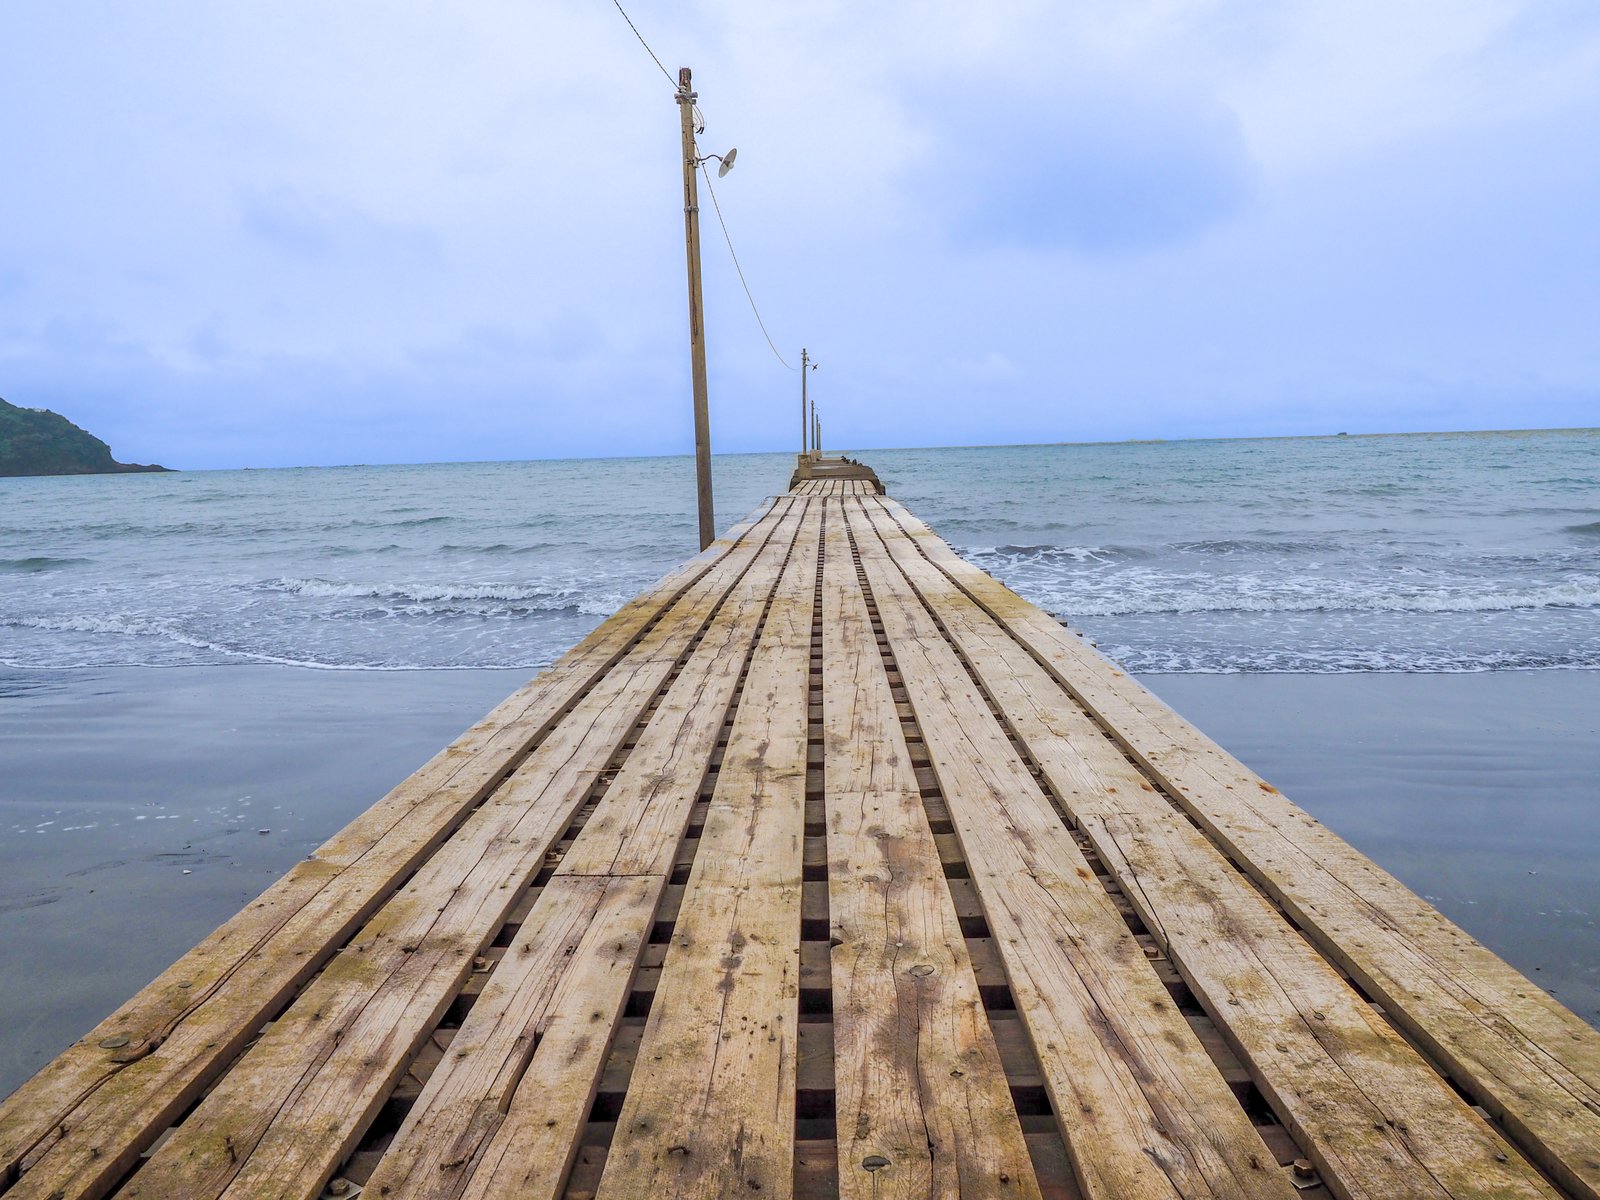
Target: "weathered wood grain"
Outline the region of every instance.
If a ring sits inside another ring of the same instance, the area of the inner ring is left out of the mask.
[[[1001,1196],[1030,1200],[1040,1191],[923,803],[851,551],[839,502],[830,503],[822,607],[824,764],[833,999],[839,1194],[849,1200],[901,1200]]]
[[[890,559],[856,501],[847,510],[861,559],[996,943],[1000,947],[1019,1012],[1030,1029],[1061,1130],[1086,1197],[1286,1197],[1294,1193],[1147,961],[1139,946],[952,650]]]
[[[807,742],[807,681],[821,530],[821,502],[811,501],[749,666],[638,1056],[598,1193],[602,1200],[631,1200],[635,1197],[704,1198],[755,1194],[780,1200],[792,1192],[798,1045],[799,960]]]
[[[368,1185],[409,1197],[558,1197],[600,1076],[614,1027],[626,1000],[633,961],[624,955],[644,944],[690,812],[765,610],[799,526],[801,505],[781,520],[754,564],[733,589],[648,723],[637,744],[533,907],[530,918],[488,983]],[[578,948],[557,954],[550,939]]]
[[[1289,1127],[1297,1133],[1324,1176],[1351,1197],[1549,1197],[1555,1193],[1328,964],[1190,821],[1163,798],[1027,651],[922,555],[882,508],[869,501],[864,507],[891,556],[944,627],[1120,885]]]
[[[195,1118],[175,1133],[123,1194],[132,1197],[227,1195],[266,1198],[299,1194],[291,1180],[330,1175],[374,1115],[418,1044],[431,1032],[484,950],[600,775],[697,631],[693,620],[663,622],[601,680],[515,772],[330,964],[206,1098]]]

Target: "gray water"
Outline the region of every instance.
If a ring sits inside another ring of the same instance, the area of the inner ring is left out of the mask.
[[[974,561],[1082,629],[1135,672],[1437,672],[1600,667],[1600,431],[1119,444],[864,452],[892,491]],[[682,458],[218,472],[0,481],[0,665],[28,668],[257,662],[368,670],[541,666],[693,550],[691,475]],[[754,455],[717,460],[718,521],[725,527],[786,482],[790,455]]]

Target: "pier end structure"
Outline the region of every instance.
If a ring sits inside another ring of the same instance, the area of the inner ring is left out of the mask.
[[[798,454],[795,468],[791,475],[790,493],[802,495],[856,494],[860,490],[853,485],[866,484],[870,494],[884,495],[885,490],[875,471],[868,465],[842,457],[827,457],[813,451]],[[835,484],[851,484],[850,488],[829,486]]]

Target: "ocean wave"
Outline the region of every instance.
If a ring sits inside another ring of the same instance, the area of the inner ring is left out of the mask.
[[[1427,615],[1490,613],[1541,610],[1588,610],[1600,608],[1600,577],[1591,576],[1540,586],[1460,587],[1431,590],[1382,590],[1378,580],[1367,583],[1311,578],[1262,577],[1253,575],[1208,581],[1212,586],[1193,586],[1182,580],[1121,577],[1100,580],[1093,589],[1062,586],[1062,581],[1012,578],[1006,581],[1037,604],[1073,618],[1150,615],[1342,613],[1371,613]]]
[[[1596,521],[1585,524],[1577,524],[1565,526],[1563,531],[1569,533],[1600,536],[1600,521]]]
[[[447,543],[438,547],[438,554],[495,555],[521,555],[542,553],[566,548],[554,543],[544,542],[533,542],[515,545],[503,541],[486,545],[478,545]]]
[[[1337,541],[1300,539],[1248,538],[1220,538],[1169,542],[1157,549],[1128,545],[1091,545],[1015,544],[966,548],[961,553],[974,561],[1017,562],[1105,563],[1157,559],[1165,553],[1227,557],[1252,555],[1278,557],[1313,554],[1322,555],[1344,553],[1349,548]]]
[[[523,611],[572,612],[607,617],[624,603],[627,597],[614,592],[595,592],[505,583],[430,583],[426,582],[382,583],[342,582],[318,578],[280,578],[261,582],[260,586],[267,590],[320,599],[360,599],[392,604],[438,606],[446,610],[463,605],[516,605]]]
[[[1235,539],[1207,539],[1169,543],[1170,549],[1182,554],[1205,554],[1227,556],[1238,554],[1284,554],[1327,553],[1344,549],[1339,543],[1323,541],[1260,539],[1239,538]]]
[[[94,560],[78,557],[68,557],[62,558],[43,556],[35,556],[15,559],[0,559],[0,572],[35,573],[59,569],[65,567],[89,563]]]
[[[990,547],[964,548],[961,553],[972,561],[981,562],[986,560],[1014,563],[1029,563],[1090,564],[1140,559],[1148,557],[1148,553],[1135,547],[1115,546],[1082,546],[1045,544],[1031,545],[1016,545],[1009,544]]]
[[[1114,645],[1102,643],[1099,649],[1125,669],[1134,674],[1474,674],[1505,671],[1600,670],[1600,649],[1555,652],[1505,649],[1484,651],[1382,647],[1260,647],[1223,649],[1189,646],[1151,645]]]
[[[458,662],[443,661],[421,654],[381,656],[329,651],[318,657],[314,647],[272,649],[248,647],[198,635],[169,620],[112,613],[63,617],[0,617],[0,628],[30,629],[50,633],[112,635],[126,642],[115,650],[83,653],[81,646],[69,661],[56,646],[44,662],[31,661],[14,653],[0,655],[0,666],[16,669],[79,669],[113,667],[162,667],[240,663],[298,667],[322,670],[375,671],[499,669],[541,669],[557,658],[564,647],[520,644],[497,648],[499,653],[475,653]],[[156,657],[129,648],[141,642],[155,641],[197,653],[174,659]]]
[[[101,615],[86,614],[64,617],[15,617],[0,619],[0,626],[60,633],[103,634],[121,637],[152,638],[232,659],[291,665],[307,665],[293,658],[231,646],[188,632],[171,620],[123,614],[110,613]]]

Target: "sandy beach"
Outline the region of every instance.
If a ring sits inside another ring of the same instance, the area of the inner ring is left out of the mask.
[[[0,1093],[13,1088],[525,680],[526,670],[360,672],[235,666],[4,672],[0,681],[0,935]],[[1593,781],[1600,773],[1600,673],[1554,671],[1444,675],[1162,675],[1143,681],[1240,757],[1592,1022],[1600,1021],[1599,827]]]

